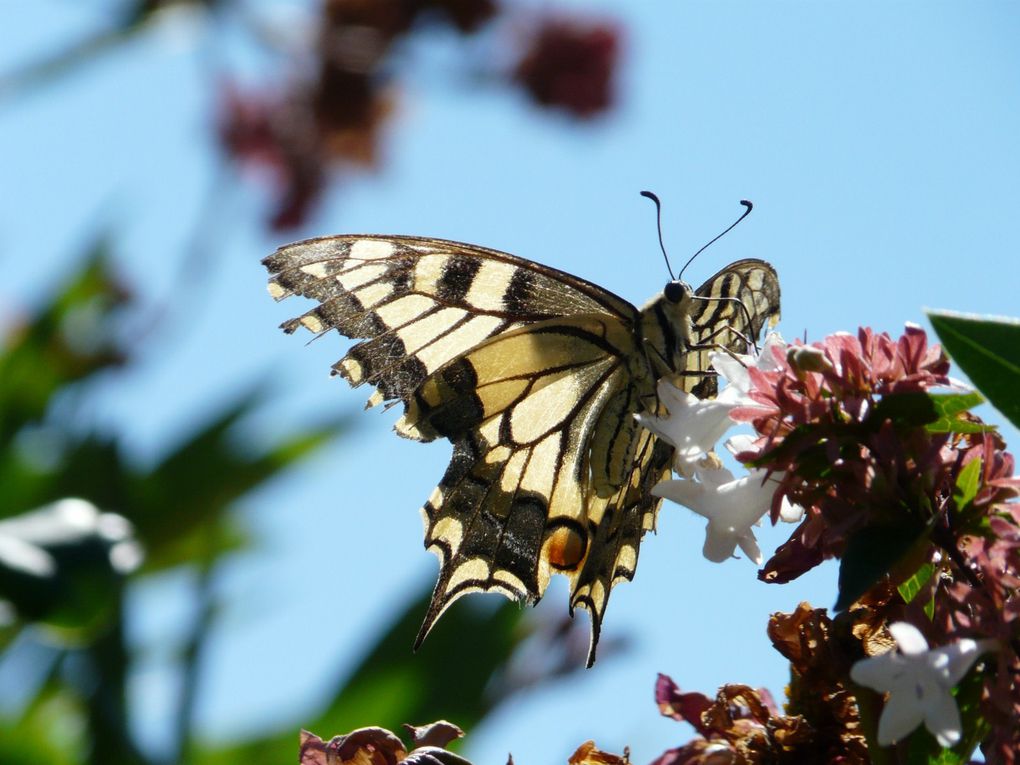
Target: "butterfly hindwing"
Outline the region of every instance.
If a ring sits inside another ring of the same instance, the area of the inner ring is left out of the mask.
[[[427,546],[440,556],[441,572],[421,638],[441,613],[461,595],[475,591],[497,591],[517,599],[535,601],[542,595],[552,573],[562,573],[573,579],[583,568],[601,519],[590,514],[595,494],[592,463],[605,463],[608,456],[598,453],[596,434],[608,403],[631,385],[625,350],[633,347],[633,337],[617,319],[590,314],[543,321],[490,339],[431,376],[418,391],[404,418],[408,427],[433,428],[453,443],[455,453],[445,476],[424,509]]]
[[[593,664],[603,616],[612,587],[620,581],[634,579],[641,539],[645,532],[653,529],[661,500],[650,493],[651,486],[669,477],[674,448],[644,430],[636,428],[632,433],[635,442],[634,457],[625,483],[608,499],[596,502],[589,512],[600,520],[591,529],[590,552],[581,570],[571,577],[571,608],[582,607],[588,610],[592,619],[592,638],[588,659],[588,666]]]
[[[768,263],[754,259],[746,259],[732,263],[707,280],[695,293],[699,298],[692,313],[695,343],[712,344],[724,347],[735,353],[746,353],[765,325],[774,326],[779,319],[780,291],[777,273]]]
[[[426,546],[440,557],[440,574],[418,642],[450,604],[468,592],[495,591],[517,600],[537,601],[555,572],[567,576],[571,586],[570,606],[588,609],[593,625],[589,664],[593,661],[602,618],[613,584],[634,576],[642,534],[653,527],[660,502],[649,489],[669,474],[673,448],[636,424],[633,413],[661,408],[655,397],[655,379],[665,364],[677,383],[701,396],[714,394],[715,382],[708,369],[709,345],[743,353],[764,324],[778,315],[779,287],[773,268],[760,260],[737,261],[708,280],[696,293],[698,299],[669,315],[661,296],[641,312],[614,294],[575,276],[497,251],[449,241],[415,237],[346,235],[309,240],[283,247],[263,262],[271,273],[270,292],[277,301],[295,293],[318,301],[318,306],[282,326],[289,333],[301,325],[318,335],[332,329],[359,341],[333,368],[355,386],[367,383],[376,388],[368,404],[403,401],[404,413],[395,427],[400,435],[421,440],[448,439],[454,447],[450,465],[423,510]]]

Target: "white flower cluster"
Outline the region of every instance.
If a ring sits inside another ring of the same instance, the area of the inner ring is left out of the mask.
[[[703,554],[711,561],[721,562],[733,557],[737,546],[758,566],[763,560],[752,529],[768,511],[780,476],[766,477],[766,471],[755,468],[739,478],[721,464],[715,453],[716,444],[735,423],[728,415],[736,406],[755,406],[749,395],[750,386],[749,367],[755,367],[764,371],[777,369],[773,348],[785,349],[786,345],[778,333],[767,335],[760,354],[735,357],[723,352],[712,353],[710,359],[721,380],[729,382],[714,399],[700,399],[679,389],[668,380],[660,380],[657,387],[659,399],[668,411],[668,416],[635,415],[643,426],[675,447],[674,471],[680,478],[664,481],[653,488],[652,493],[687,507],[708,520]],[[750,436],[737,436],[728,438],[724,445],[733,454],[746,450],[750,444]],[[780,519],[796,523],[803,515],[803,510],[784,501]]]

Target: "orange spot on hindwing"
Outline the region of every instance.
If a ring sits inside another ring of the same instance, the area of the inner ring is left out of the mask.
[[[544,552],[551,566],[557,569],[570,571],[578,569],[586,557],[588,542],[588,536],[581,525],[575,521],[568,519],[558,519],[551,522],[547,528]]]

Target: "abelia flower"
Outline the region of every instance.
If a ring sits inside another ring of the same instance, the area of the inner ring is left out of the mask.
[[[779,333],[771,333],[766,337],[761,353],[740,355],[718,352],[710,354],[710,364],[727,383],[715,398],[702,399],[680,389],[667,379],[660,379],[657,385],[658,400],[667,411],[667,415],[634,414],[640,424],[672,445],[675,450],[674,471],[686,477],[692,477],[694,466],[703,461],[714,451],[717,443],[734,424],[729,413],[737,406],[753,406],[753,401],[747,396],[751,386],[748,369],[773,370],[777,368],[785,345]]]
[[[737,545],[756,564],[761,564],[762,554],[751,529],[769,509],[778,484],[777,477],[757,468],[739,478],[720,464],[714,453],[716,443],[733,424],[729,414],[734,407],[754,405],[747,393],[751,387],[750,370],[770,371],[779,368],[785,344],[777,333],[768,336],[760,353],[736,356],[721,352],[712,354],[710,359],[717,372],[729,382],[715,399],[700,399],[679,389],[668,380],[660,380],[657,387],[659,399],[668,412],[667,416],[635,415],[642,425],[675,447],[674,469],[683,479],[663,482],[652,489],[653,494],[684,505],[708,519],[703,553],[710,561],[721,562],[733,556]],[[780,515],[784,521],[797,521],[803,516],[803,510],[786,501]],[[748,437],[734,436],[725,444],[732,454],[749,448]]]
[[[223,97],[219,127],[220,139],[226,152],[239,164],[265,173],[275,192],[274,206],[269,223],[275,229],[289,228],[302,223],[325,189],[327,176],[325,171],[326,161],[316,127],[306,112],[307,106],[303,103],[288,101],[286,97],[244,95],[228,87]]]
[[[778,520],[787,523],[799,523],[805,515],[805,508],[792,503],[784,496],[781,500]],[[724,445],[728,452],[735,457],[739,454],[746,452],[752,447],[753,436],[746,434],[736,434],[727,439]],[[753,479],[759,479],[764,486],[768,482],[774,492],[783,476],[760,469],[751,469],[748,474]]]
[[[818,734],[801,717],[782,714],[768,692],[763,689],[756,690],[746,685],[730,684],[720,688],[714,701],[699,693],[681,693],[671,678],[660,674],[656,683],[655,698],[663,714],[694,726],[699,736],[681,747],[668,750],[655,760],[651,765],[766,765],[770,763],[834,761],[818,757],[824,752],[817,747]],[[838,761],[863,765],[867,759],[844,758]]]
[[[590,740],[580,746],[569,758],[568,765],[630,765],[629,753],[625,750],[623,757],[618,755],[598,749],[594,741]],[[513,765],[512,758],[507,765]]]
[[[737,546],[758,566],[763,559],[752,529],[770,507],[775,486],[771,481],[763,483],[764,471],[756,471],[737,479],[730,470],[722,467],[695,470],[697,480],[683,479],[662,481],[653,488],[651,494],[682,504],[708,520],[703,554],[709,561],[722,562],[732,557]]]
[[[718,441],[733,424],[728,413],[735,405],[718,399],[701,399],[678,388],[665,378],[658,382],[657,389],[659,400],[669,413],[665,416],[642,414],[633,415],[641,425],[672,445],[675,450],[674,469],[677,473],[689,477],[693,475],[695,465],[706,458],[715,448]]]
[[[721,351],[715,351],[709,355],[710,364],[728,384],[718,396],[725,401],[734,404],[741,403],[753,406],[753,401],[748,397],[752,386],[749,370],[754,369],[764,373],[779,371],[783,365],[782,360],[788,347],[779,332],[771,332],[766,335],[761,350],[748,354],[732,354]]]
[[[410,33],[424,14],[447,20],[465,34],[476,31],[499,10],[494,0],[371,0],[326,0],[312,39],[305,40],[302,51],[291,51],[291,58],[301,63],[296,75],[288,78],[285,86],[244,95],[228,88],[221,97],[218,133],[225,152],[241,165],[265,171],[275,197],[269,222],[275,230],[301,225],[323,195],[335,171],[347,171],[353,166],[370,170],[378,166],[381,132],[394,111],[394,88],[390,87],[392,55],[399,37]]]
[[[887,746],[904,738],[923,722],[942,747],[951,747],[960,741],[962,733],[960,714],[950,690],[960,681],[981,653],[995,649],[995,642],[964,639],[939,649],[930,649],[924,637],[916,627],[906,622],[896,622],[888,626],[900,649],[861,660],[851,668],[850,677],[859,684],[889,694],[880,717],[877,738],[879,745]]]
[[[808,609],[769,624],[774,645],[791,661],[794,676],[788,710],[812,730],[811,739],[825,751],[787,747],[804,761],[868,762],[855,699],[845,683],[854,657],[853,640],[874,657],[855,665],[855,680],[890,693],[878,735],[882,744],[898,740],[924,721],[945,747],[965,736],[951,690],[982,651],[996,649],[979,689],[968,690],[992,731],[981,746],[989,762],[1014,763],[1020,748],[1020,508],[1020,480],[1002,439],[969,413],[950,414],[961,401],[934,399],[928,392],[938,386],[962,393],[948,376],[948,361],[938,346],[928,346],[923,330],[910,324],[900,339],[862,329],[855,335],[840,333],[812,345],[767,346],[755,361],[713,355],[713,365],[731,384],[711,403],[686,398],[666,406],[671,416],[650,421],[652,431],[681,447],[691,480],[664,482],[652,492],[682,502],[709,519],[705,555],[715,560],[728,558],[739,545],[751,559],[759,559],[753,528],[768,501],[772,519],[801,522],[758,575],[768,582],[788,582],[826,559],[855,552],[854,565],[842,568],[856,600],[832,623],[822,612]],[[710,734],[664,754],[659,763],[758,762],[744,754],[763,742],[750,720],[738,720],[746,735],[739,751]],[[753,471],[743,480],[720,468],[711,443],[727,419],[751,424],[757,435],[731,437],[726,446]],[[924,619],[942,647],[933,651],[903,619]],[[885,546],[880,567],[865,571],[860,566],[872,540]],[[786,731],[786,744],[797,739],[799,731]],[[714,414],[714,427],[700,427]]]
[[[424,9],[435,10],[448,17],[460,32],[469,33],[476,31],[496,14],[499,8],[495,0],[418,0],[418,4]]]

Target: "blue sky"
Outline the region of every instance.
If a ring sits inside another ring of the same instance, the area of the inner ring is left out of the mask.
[[[336,189],[318,215],[290,238],[340,232],[406,233],[445,237],[495,247],[582,275],[641,305],[667,279],[656,244],[653,210],[636,192],[651,187],[663,198],[665,238],[676,262],[730,223],[742,197],[756,202],[753,216],[704,254],[687,273],[695,283],[740,257],[761,257],[775,264],[783,284],[783,334],[813,338],[865,324],[895,334],[929,307],[1016,316],[1020,197],[1020,51],[1015,44],[1020,10],[1014,3],[904,2],[570,2],[566,6],[618,18],[627,30],[618,109],[604,121],[582,128],[535,109],[507,90],[450,88],[448,70],[461,51],[449,37],[407,53],[418,60],[390,134],[384,170]],[[275,330],[301,306],[269,300],[259,259],[285,240],[224,219],[205,269],[178,282],[178,254],[215,175],[208,114],[212,94],[195,63],[195,43],[181,17],[36,95],[0,102],[0,322],[31,302],[72,265],[83,232],[112,231],[122,270],[145,298],[181,307],[147,339],[143,361],[125,382],[96,389],[95,424],[124,431],[141,461],[244,386],[267,380],[274,392],[272,405],[251,428],[257,438],[361,406],[365,396],[326,374],[345,346],[330,337],[308,346]],[[259,554],[239,557],[220,582],[230,607],[214,642],[208,691],[200,714],[209,733],[236,735],[278,719],[278,709],[310,708],[403,594],[433,580],[437,563],[422,548],[418,508],[443,472],[449,447],[408,443],[389,432],[398,412],[359,414],[357,432],[246,504],[243,516],[262,540]],[[745,559],[714,565],[700,558],[704,524],[683,508],[666,506],[656,536],[645,537],[636,580],[615,588],[603,634],[633,636],[633,650],[553,689],[519,698],[470,735],[468,754],[478,762],[561,762],[588,737],[641,763],[687,738],[688,730],[657,715],[651,696],[656,671],[670,674],[683,688],[711,693],[723,682],[743,682],[782,693],[787,668],[763,635],[769,612],[834,601],[834,567],[824,567],[792,586],[765,586]],[[151,582],[138,599],[136,638],[155,650],[132,687],[142,729],[156,740],[172,689],[162,668],[186,605],[177,581]],[[0,4],[0,72],[104,20],[96,7],[40,2]],[[252,185],[233,180],[224,191],[237,220],[257,219],[265,202]],[[566,609],[566,589],[557,581],[541,605],[556,612]],[[323,614],[320,631],[294,630],[310,608]],[[790,531],[786,528],[761,533],[766,554]],[[251,55],[238,43],[221,52],[247,67]],[[343,540],[370,540],[340,557],[334,550]],[[330,622],[342,603],[345,628]]]

